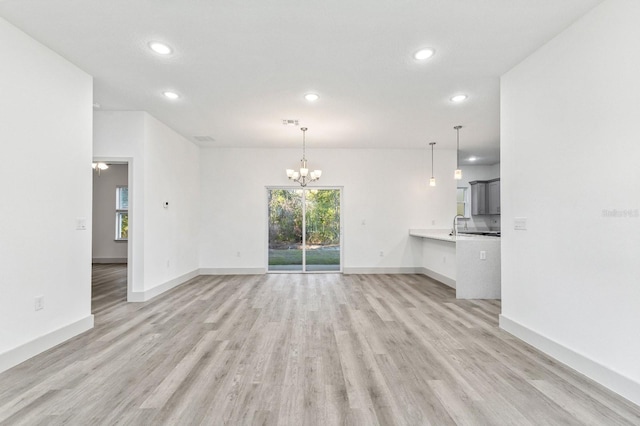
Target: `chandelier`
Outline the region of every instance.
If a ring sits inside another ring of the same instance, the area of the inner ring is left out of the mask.
[[[100,162],[96,163],[92,163],[92,168],[95,172],[96,170],[99,176],[100,174],[100,172],[109,168],[109,167],[106,163]]]
[[[301,164],[298,172],[292,169],[286,169],[287,178],[298,183],[303,187],[304,187],[309,183],[317,180],[321,177],[322,171],[318,170],[309,171],[307,166],[306,151],[306,144],[305,137],[307,129],[306,127],[302,127],[301,129],[303,133],[303,153],[302,158],[300,161]]]

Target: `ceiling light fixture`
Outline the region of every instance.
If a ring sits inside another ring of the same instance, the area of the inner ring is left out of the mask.
[[[430,58],[431,57],[435,54],[435,50],[432,48],[425,48],[418,51],[414,54],[414,59],[415,59],[419,61],[423,61]]]
[[[92,169],[98,173],[98,176],[100,176],[101,171],[104,170],[108,169],[109,167],[106,163],[100,162],[96,162],[98,163],[92,163]]]
[[[177,93],[169,91],[166,91],[162,94],[167,98],[173,100],[175,100],[179,98],[180,97]]]
[[[305,137],[307,129],[306,127],[302,127],[301,129],[303,133],[303,154],[302,158],[300,162],[301,164],[298,172],[291,169],[286,169],[286,173],[289,180],[292,180],[299,183],[303,188],[309,183],[318,180],[322,174],[322,170],[314,170],[310,172],[307,166],[306,153],[306,144]]]
[[[304,98],[308,101],[313,102],[319,99],[319,95],[318,95],[314,93],[309,93],[304,96]]]
[[[457,147],[456,151],[457,157],[457,164],[456,169],[454,173],[454,179],[459,180],[463,179],[462,178],[462,170],[460,169],[459,162],[459,130],[463,127],[461,125],[453,126],[457,133]]]
[[[473,157],[469,157],[468,160],[468,161],[473,162],[477,161],[477,157],[471,156]]]
[[[459,94],[450,98],[451,101],[457,103],[465,101],[468,97],[466,94]]]
[[[163,43],[159,42],[150,42],[149,44],[149,48],[155,52],[161,55],[168,55],[172,53],[172,49],[167,45]]]
[[[437,142],[430,142],[429,144],[431,147],[431,177],[429,181],[429,186],[435,187],[436,185],[436,180],[433,172],[434,168],[433,163],[434,165],[434,146]]]

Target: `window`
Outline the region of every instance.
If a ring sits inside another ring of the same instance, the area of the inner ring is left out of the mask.
[[[115,240],[128,240],[128,186],[118,186],[116,189],[116,233]]]
[[[463,187],[457,187],[457,214],[465,217],[469,217],[469,212],[467,206],[467,188]]]

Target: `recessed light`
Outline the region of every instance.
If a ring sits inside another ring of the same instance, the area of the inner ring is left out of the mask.
[[[454,102],[458,103],[466,100],[469,97],[465,94],[459,94],[450,98],[451,101]]]
[[[163,43],[157,42],[150,42],[149,44],[149,48],[155,52],[162,55],[167,55],[171,53],[172,53],[172,49],[167,45]]]
[[[309,93],[304,96],[304,97],[306,100],[311,102],[315,101],[319,99],[319,95],[318,95],[314,93]]]
[[[473,157],[469,157],[468,160],[468,161],[473,162],[477,160],[477,157],[471,156]]]
[[[163,91],[163,95],[169,99],[170,99],[174,100],[179,98],[179,96],[177,93],[169,91],[165,91],[164,93]]]
[[[426,48],[418,51],[414,54],[414,59],[421,61],[425,60],[431,57],[435,54],[435,50],[431,48]]]

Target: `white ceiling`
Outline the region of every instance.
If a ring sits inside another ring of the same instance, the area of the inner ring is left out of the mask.
[[[195,143],[194,136],[210,136],[216,140],[200,145],[247,147],[301,147],[301,132],[294,127],[283,127],[282,119],[297,119],[306,127],[308,148],[428,148],[429,141],[437,141],[436,148],[455,148],[455,124],[464,126],[460,132],[461,158],[477,154],[486,165],[499,161],[499,77],[603,0],[232,0],[0,0],[1,16],[94,76],[94,100],[102,110],[145,110]],[[175,50],[169,57],[161,57],[147,49],[150,41],[164,41]],[[436,55],[425,63],[417,63],[411,55],[421,47],[435,47]],[[448,98],[457,93],[469,94],[468,101],[454,105]],[[167,100],[161,93],[170,89],[182,95],[177,101]],[[308,103],[302,96],[311,91],[321,96],[315,103]]]

